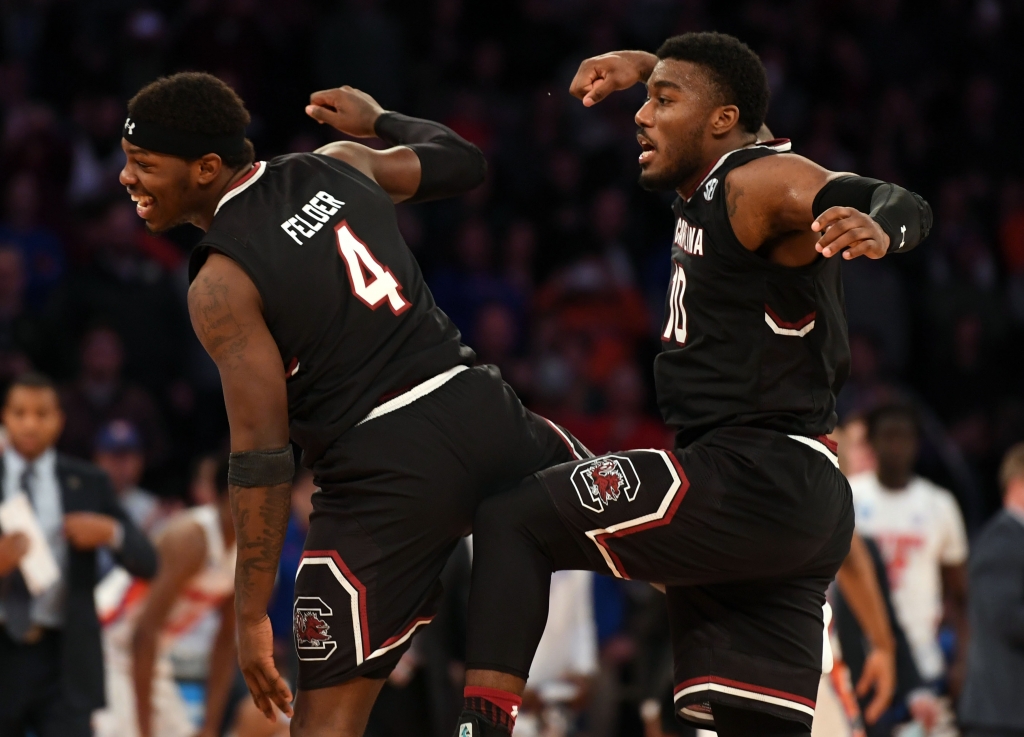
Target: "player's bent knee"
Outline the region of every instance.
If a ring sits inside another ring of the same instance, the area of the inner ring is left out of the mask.
[[[557,513],[542,482],[535,476],[529,476],[513,489],[486,499],[479,507],[475,515],[474,532],[476,541],[490,540],[495,545],[506,544],[512,539],[533,536],[538,530],[542,530],[553,521],[557,521]]]

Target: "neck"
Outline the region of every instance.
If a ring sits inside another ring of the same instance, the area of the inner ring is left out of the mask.
[[[24,451],[18,448],[12,446],[12,450],[18,454],[21,458],[30,463],[34,462],[44,455],[48,449],[47,447],[39,451],[30,452],[28,451]]]
[[[246,176],[253,168],[254,164],[243,167],[239,171],[222,170],[221,175],[211,185],[209,198],[204,204],[200,212],[191,220],[192,224],[206,232],[211,226],[218,205],[226,192],[238,181]]]
[[[710,168],[724,155],[757,142],[757,135],[743,131],[738,133],[735,129],[723,139],[716,139],[708,149],[704,164],[676,188],[677,194],[684,199],[691,195],[707,175]]]
[[[883,487],[890,490],[902,490],[908,485],[911,479],[911,473],[900,469],[887,469],[879,468],[877,472],[878,480]]]

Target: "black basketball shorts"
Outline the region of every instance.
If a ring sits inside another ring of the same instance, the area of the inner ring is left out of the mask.
[[[293,634],[299,661],[298,688],[325,688],[358,677],[386,678],[408,646],[414,633],[433,619],[441,592],[440,573],[459,540],[471,531],[474,512],[480,500],[508,489],[537,471],[590,454],[565,430],[525,409],[494,367],[482,366],[450,372],[420,385],[376,408],[368,418],[341,436],[312,469],[320,491],[313,495],[313,515],[295,583]]]
[[[810,726],[822,667],[825,591],[848,552],[854,524],[851,495],[830,441],[750,428],[722,428],[675,452],[649,450],[627,451],[571,463],[538,473],[562,519],[592,563],[592,569],[621,578],[665,583],[674,648],[676,709],[682,718],[713,728],[712,703],[763,711]]]

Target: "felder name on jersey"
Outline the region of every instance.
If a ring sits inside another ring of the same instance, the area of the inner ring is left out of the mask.
[[[305,205],[301,208],[301,212],[291,217],[279,226],[298,244],[302,245],[303,241],[299,236],[307,239],[313,237],[323,226],[346,203],[321,190]],[[309,223],[300,213],[304,213],[315,222]]]

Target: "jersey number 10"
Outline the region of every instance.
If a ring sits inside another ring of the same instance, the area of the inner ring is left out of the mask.
[[[389,269],[377,261],[365,243],[360,240],[353,234],[346,221],[342,221],[336,228],[339,253],[346,266],[351,287],[354,295],[370,308],[376,310],[386,301],[394,314],[399,315],[412,305],[402,294],[402,287]]]
[[[686,287],[686,276],[682,265],[677,262],[673,261],[673,272],[670,285],[668,303],[668,314],[665,328],[661,339],[666,342],[674,340],[678,345],[684,345],[687,337],[687,317],[684,305],[684,295]]]

